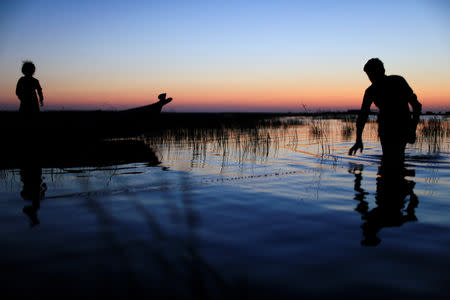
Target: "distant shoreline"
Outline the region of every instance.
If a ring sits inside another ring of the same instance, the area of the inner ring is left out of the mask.
[[[282,116],[328,116],[351,115],[358,114],[360,110],[349,110],[345,111],[326,111],[304,112],[257,112],[259,111],[252,112],[236,112],[232,111],[216,112],[161,112],[161,115],[242,115],[253,115]],[[72,109],[70,110],[45,110],[40,112],[44,114],[48,113],[52,114],[57,113],[100,113],[98,112],[107,113],[117,113],[123,110],[106,110],[100,109],[92,110]],[[450,115],[450,111],[441,112],[425,111],[420,115],[432,115],[443,116]],[[18,110],[0,110],[0,114],[13,114],[18,113]],[[373,115],[377,114],[377,110],[373,110],[369,113]]]

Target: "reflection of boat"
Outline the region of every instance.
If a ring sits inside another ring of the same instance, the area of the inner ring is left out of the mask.
[[[57,141],[49,143],[42,143],[36,140],[29,141],[7,146],[1,151],[0,162],[0,169],[7,169],[20,168],[31,165],[47,168],[93,167],[98,167],[130,163],[142,162],[152,166],[158,165],[160,163],[158,158],[152,149],[142,141],[136,140],[90,140],[84,143],[65,141],[61,143]]]
[[[138,140],[110,140],[102,141],[100,140],[81,147],[74,144],[70,145],[65,145],[65,148],[58,148],[45,146],[33,148],[33,144],[21,143],[21,149],[17,149],[15,153],[0,156],[0,171],[3,169],[20,169],[20,179],[23,184],[20,196],[27,202],[22,209],[23,213],[28,216],[31,228],[41,223],[37,214],[41,207],[41,201],[45,199],[45,194],[47,190],[47,184],[44,182],[43,169],[51,169],[55,168],[62,169],[69,173],[79,173],[88,170],[114,170],[119,169],[118,165],[133,163],[146,163],[148,167],[156,166],[160,163],[154,151],[143,142]],[[53,170],[48,171],[51,175],[51,181],[54,182],[53,174]]]

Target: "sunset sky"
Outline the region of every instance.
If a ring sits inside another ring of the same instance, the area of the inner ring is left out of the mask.
[[[450,1],[442,0],[318,1],[233,1],[178,1],[90,0],[86,1],[2,0],[0,4],[0,109],[18,109],[15,87],[23,60],[32,60],[37,66],[35,77],[39,79],[43,88],[47,109],[119,109],[152,103],[162,91],[175,99],[164,111],[303,111],[303,105],[312,110],[322,109],[345,110],[359,107],[365,89],[370,83],[362,69],[365,62],[372,57],[378,57],[384,62],[387,74],[403,75],[423,103],[425,110],[450,110]]]

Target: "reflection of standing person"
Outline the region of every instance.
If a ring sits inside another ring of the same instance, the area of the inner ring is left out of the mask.
[[[31,205],[24,205],[23,212],[29,216],[31,223],[31,227],[39,224],[37,213],[40,207],[40,202],[44,197],[47,187],[45,183],[42,178],[42,168],[38,166],[32,164],[21,168],[20,173],[20,177],[23,184],[22,190],[20,194],[25,201],[31,201]]]
[[[384,168],[386,166],[380,166],[377,181],[375,201],[377,206],[363,215],[362,219],[366,221],[362,225],[364,240],[360,241],[363,246],[376,246],[381,240],[377,237],[377,233],[383,228],[388,227],[401,227],[404,223],[418,221],[415,212],[419,202],[413,190],[416,182],[405,179],[405,176],[410,176],[414,174],[414,170]],[[408,195],[409,198],[407,202]]]
[[[20,106],[19,111],[23,113],[31,114],[39,112],[39,102],[42,107],[43,105],[43,98],[42,89],[37,79],[32,76],[35,72],[35,65],[30,61],[24,61],[22,67],[22,73],[25,75],[19,79],[17,83],[16,90],[16,94],[20,101]],[[39,100],[36,94],[37,91],[39,98]]]
[[[355,183],[354,188],[356,193],[354,199],[358,201],[358,206],[354,209],[359,212],[364,223],[361,226],[364,238],[361,242],[362,246],[377,246],[381,241],[377,234],[384,228],[389,227],[401,227],[404,223],[418,221],[414,211],[417,208],[419,201],[413,190],[415,185],[414,181],[405,179],[405,176],[414,176],[414,170],[408,170],[404,168],[393,168],[382,164],[379,168],[378,176],[376,180],[376,190],[375,201],[376,205],[373,209],[369,210],[369,203],[365,200],[367,193],[361,187],[363,165],[350,168],[349,172],[355,174]]]
[[[422,106],[404,78],[400,76],[394,75],[387,76],[382,62],[377,58],[371,58],[364,67],[364,70],[367,74],[372,84],[365,92],[361,109],[356,123],[357,131],[357,135],[356,142],[349,151],[350,156],[354,154],[359,150],[363,151],[362,133],[370,111],[370,107],[373,103],[379,108],[378,121],[378,132],[383,152],[383,160],[403,162],[405,148],[407,143],[414,143],[416,138],[415,132],[419,119]],[[410,112],[409,105],[413,108],[412,117]]]

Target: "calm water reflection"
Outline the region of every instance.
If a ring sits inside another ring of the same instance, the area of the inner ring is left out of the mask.
[[[359,202],[354,210],[361,214],[361,218],[364,222],[361,226],[363,234],[362,246],[376,246],[382,241],[377,235],[382,228],[389,227],[397,227],[402,226],[405,222],[417,221],[415,210],[419,203],[418,198],[414,192],[415,181],[407,180],[405,176],[414,176],[415,173],[413,169],[393,169],[386,166],[380,166],[376,181],[376,188],[375,201],[376,207],[369,210],[369,204],[365,199],[368,194],[365,190],[361,188],[363,165],[352,165],[348,172],[355,174],[355,183],[354,188],[356,193],[354,199]]]
[[[404,168],[395,170],[379,165],[381,150],[377,140],[375,124],[369,123],[365,131],[365,153],[351,158],[346,154],[354,139],[350,119],[304,119],[295,125],[248,129],[225,129],[169,130],[163,134],[134,137],[131,149],[122,140],[120,148],[86,163],[59,168],[35,163],[0,171],[0,235],[3,245],[0,250],[1,276],[4,294],[10,297],[71,295],[84,298],[153,296],[194,299],[211,298],[247,298],[272,297],[283,298],[344,296],[353,299],[392,296],[415,298],[448,296],[450,228],[448,193],[450,182],[449,128],[446,120],[421,123],[418,144],[407,148],[408,157]]]
[[[21,197],[26,201],[31,202],[31,205],[27,205],[23,207],[23,211],[29,218],[32,226],[39,225],[39,220],[37,214],[40,207],[40,202],[45,196],[45,192],[47,189],[46,183],[43,181],[42,174],[42,168],[38,165],[32,163],[25,166],[20,169],[20,178],[23,184],[22,190],[20,193]]]

